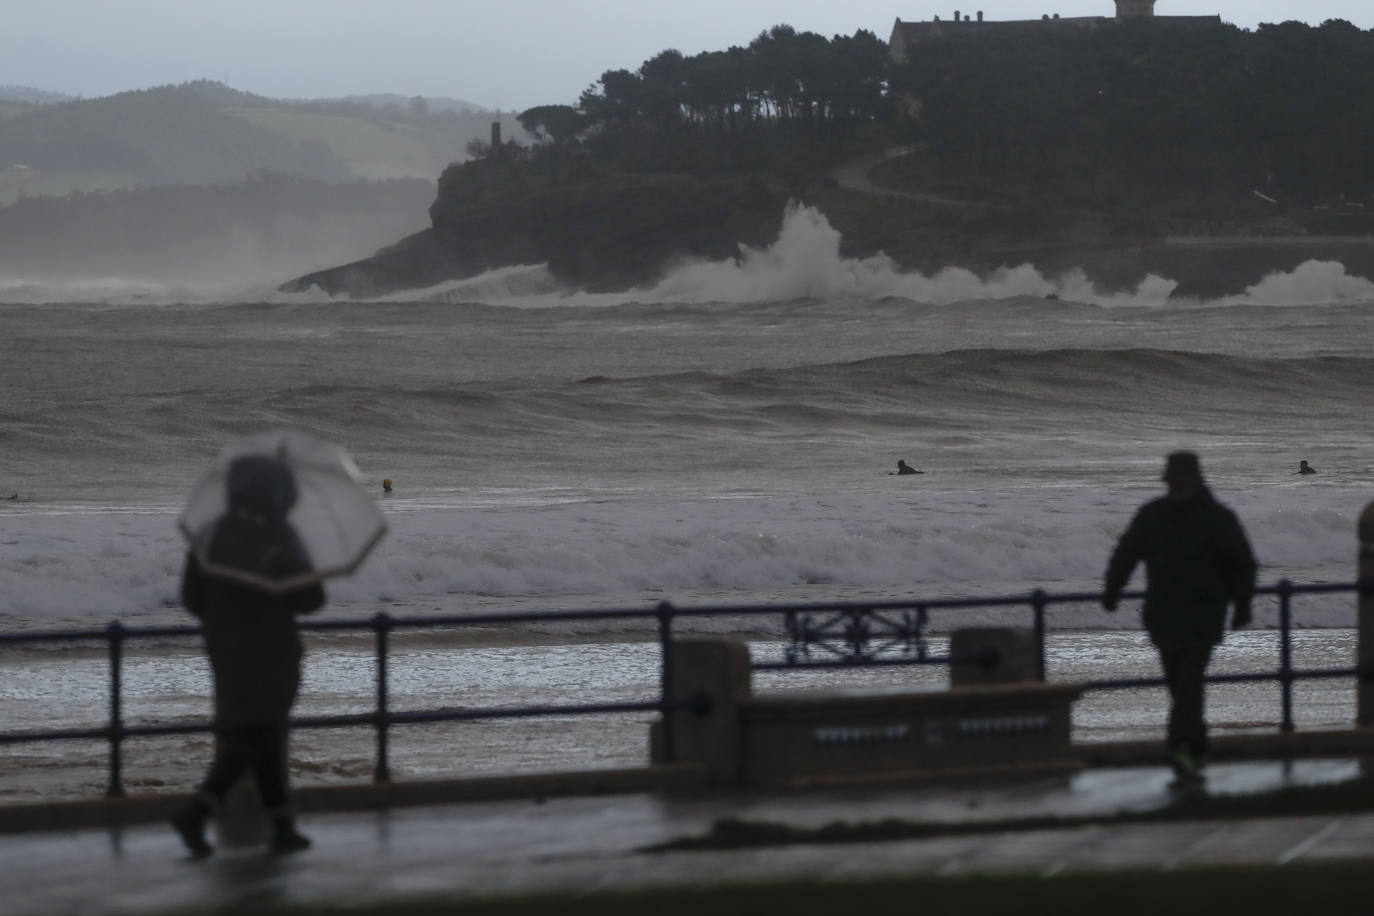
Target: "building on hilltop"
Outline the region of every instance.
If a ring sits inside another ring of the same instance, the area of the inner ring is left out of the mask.
[[[889,42],[889,55],[896,61],[905,60],[909,49],[929,39],[975,34],[980,30],[994,29],[1002,33],[1013,32],[1031,35],[1044,28],[1067,28],[1092,29],[1118,20],[1149,19],[1155,22],[1204,26],[1220,24],[1220,15],[1196,16],[1156,16],[1154,12],[1155,0],[1115,0],[1116,12],[1115,17],[1101,16],[1061,17],[1057,14],[1046,14],[1034,20],[985,21],[982,10],[975,12],[976,19],[971,19],[970,14],[955,9],[952,19],[943,22],[938,14],[930,22],[896,20]]]
[[[1137,17],[1154,17],[1154,0],[1115,0],[1116,10],[1116,17],[1119,19]]]

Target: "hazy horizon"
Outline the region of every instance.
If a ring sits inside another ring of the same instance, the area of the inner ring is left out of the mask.
[[[381,94],[457,98],[487,109],[516,112],[541,104],[571,104],[607,70],[632,69],[667,48],[691,54],[748,44],[758,33],[781,23],[830,36],[866,29],[886,40],[894,20],[950,19],[956,9],[994,21],[1059,16],[1114,16],[1114,0],[1002,0],[965,4],[940,0],[896,3],[858,0],[839,5],[827,0],[752,0],[748,3],[701,0],[693,4],[647,4],[622,0],[511,0],[498,6],[464,0],[396,0],[383,12],[361,0],[296,0],[289,4],[250,0],[227,4],[185,4],[164,0],[133,0],[115,5],[93,0],[63,0],[7,10],[0,21],[0,86],[20,86],[84,99],[203,79],[274,99],[295,100]],[[1374,5],[1365,0],[1318,0],[1296,12],[1281,0],[1156,0],[1156,15],[1215,15],[1243,29],[1294,19],[1314,25],[1341,18],[1363,30],[1374,28]]]

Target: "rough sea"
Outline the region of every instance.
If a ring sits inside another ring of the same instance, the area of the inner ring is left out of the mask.
[[[847,260],[823,213],[792,208],[775,245],[728,262],[678,265],[658,286],[609,295],[564,290],[537,264],[366,302],[276,293],[269,284],[209,292],[116,281],[63,286],[0,280],[0,632],[191,622],[175,602],[184,546],[173,524],[183,499],[220,448],[239,436],[286,425],[349,447],[390,522],[390,532],[357,576],[329,584],[329,619],[503,611],[809,601],[1095,591],[1114,542],[1139,504],[1159,493],[1164,454],[1193,448],[1217,497],[1239,513],[1261,562],[1260,583],[1353,581],[1356,518],[1374,496],[1374,283],[1333,262],[1310,262],[1221,301],[1173,300],[1171,279],[1154,276],[1129,293],[1099,291],[1081,275],[1045,276],[1021,265],[982,278],[956,268],[927,277],[882,259]],[[411,641],[396,662],[400,700],[420,708],[596,689],[618,696],[653,688],[657,654],[624,625],[533,626],[476,640],[453,636]],[[545,722],[416,728],[393,749],[400,775],[644,763],[647,724],[641,715],[610,739],[604,723]],[[102,721],[103,661],[95,651],[0,649],[0,729]],[[1063,678],[1155,670],[1132,608],[1111,616],[1090,605],[1053,609],[1051,664]],[[164,645],[133,651],[126,682],[133,721],[208,715],[208,674],[195,646]],[[5,747],[3,799],[98,791],[101,749],[83,745]],[[367,643],[315,641],[300,712],[359,711],[369,702]],[[1307,666],[1352,664],[1354,597],[1339,594],[1295,603]],[[293,756],[297,780],[367,778],[370,735],[359,732],[298,735]],[[1158,697],[1127,710],[1118,696],[1078,720],[1089,738],[1154,735],[1162,721]],[[147,788],[189,788],[208,751],[205,737],[146,751]],[[1271,664],[1275,604],[1257,601],[1257,629],[1227,638],[1218,665]],[[1275,717],[1268,685],[1238,692],[1237,729]],[[938,632],[966,622],[1028,623],[1028,615],[982,613],[933,619]],[[1350,714],[1343,693],[1316,719],[1338,725]],[[91,772],[72,770],[78,752],[94,759]],[[925,473],[894,476],[898,458]],[[1294,474],[1305,458],[1318,474]]]

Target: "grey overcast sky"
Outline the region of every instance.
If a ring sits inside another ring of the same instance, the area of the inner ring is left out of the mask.
[[[149,0],[0,0],[0,85],[17,85],[88,97],[199,79],[222,80],[235,88],[277,98],[311,98],[387,92],[405,95],[452,96],[491,108],[517,112],[539,104],[573,103],[607,69],[634,68],[661,51],[672,47],[688,55],[747,44],[761,31],[780,23],[830,36],[868,29],[886,40],[895,19],[923,20],[982,10],[988,20],[1030,19],[1046,13],[1064,16],[1115,15],[1113,0],[642,0]],[[1345,19],[1361,29],[1374,29],[1374,0],[1156,0],[1156,15],[1218,15],[1243,29],[1294,19],[1317,25],[1329,19]]]

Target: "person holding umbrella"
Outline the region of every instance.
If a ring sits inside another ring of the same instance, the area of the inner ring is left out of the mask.
[[[216,753],[199,790],[170,820],[193,857],[207,857],[213,850],[204,835],[205,824],[241,776],[252,773],[271,823],[270,848],[276,854],[308,849],[311,841],[297,830],[290,802],[287,757],[289,714],[299,688],[303,650],[297,616],[320,609],[325,599],[321,579],[354,568],[386,529],[379,513],[364,496],[349,500],[349,482],[356,491],[356,473],[343,451],[292,432],[259,437],[225,453],[220,466],[201,482],[180,522],[190,542],[181,584],[181,601],[199,619],[213,673]]]

